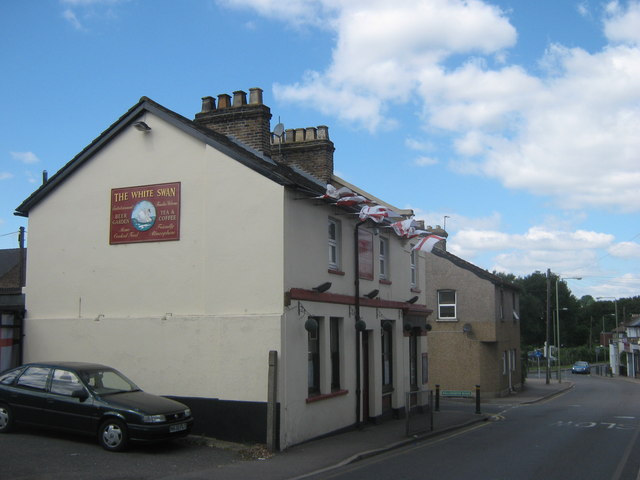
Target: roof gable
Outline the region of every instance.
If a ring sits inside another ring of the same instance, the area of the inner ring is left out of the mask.
[[[521,290],[518,286],[505,280],[499,276],[491,273],[461,258],[456,256],[445,250],[438,248],[434,248],[431,253],[448,261],[456,266],[469,271],[482,279],[489,281],[495,285],[498,286],[511,289],[517,291]]]
[[[34,207],[55,189],[63,183],[123,130],[129,127],[146,112],[150,113],[166,121],[174,127],[212,147],[275,182],[285,186],[295,187],[316,193],[323,192],[325,186],[315,179],[298,170],[275,162],[270,158],[228,137],[206,128],[199,126],[192,121],[168,109],[146,97],[142,97],[138,103],[132,107],[35,191],[16,208],[14,215],[27,217],[30,209]]]

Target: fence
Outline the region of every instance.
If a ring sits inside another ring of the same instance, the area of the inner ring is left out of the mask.
[[[418,390],[406,393],[406,435],[411,436],[429,432],[433,430],[433,391],[429,390]]]

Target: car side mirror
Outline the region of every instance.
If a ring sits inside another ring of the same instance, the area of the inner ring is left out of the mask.
[[[81,388],[73,391],[71,396],[74,398],[78,398],[81,402],[84,402],[89,396],[88,392],[83,388]]]

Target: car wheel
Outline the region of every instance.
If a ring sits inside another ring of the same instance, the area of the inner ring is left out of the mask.
[[[7,433],[12,430],[13,422],[13,416],[10,408],[4,404],[0,404],[0,433]]]
[[[128,441],[128,435],[126,425],[121,421],[117,419],[108,419],[101,424],[98,433],[98,441],[103,448],[109,451],[122,451],[126,449]]]

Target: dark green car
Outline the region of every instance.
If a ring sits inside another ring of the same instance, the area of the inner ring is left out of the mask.
[[[143,392],[131,381],[115,369],[103,365],[77,362],[52,362],[27,364],[0,374],[0,433],[8,432],[16,425],[21,424],[45,427],[97,436],[98,441],[103,448],[110,451],[123,451],[130,441],[154,441],[167,440],[188,435],[193,425],[193,419],[189,407],[177,401]]]

